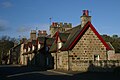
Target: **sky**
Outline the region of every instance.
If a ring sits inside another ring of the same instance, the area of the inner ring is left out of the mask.
[[[47,30],[48,34],[49,34],[50,19],[51,17],[51,22],[63,22],[72,23],[73,27],[80,24],[81,21],[80,16],[82,16],[82,10],[89,10],[89,15],[92,16],[92,21],[91,21],[93,25],[96,29],[101,35],[104,34],[111,35],[111,36],[115,34],[119,36],[120,36],[120,23],[119,25],[120,17],[120,0],[0,0],[0,36],[6,35],[12,37],[18,38],[22,37],[26,37],[29,38],[31,29],[32,30]]]

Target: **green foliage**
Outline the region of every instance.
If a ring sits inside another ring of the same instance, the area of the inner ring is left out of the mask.
[[[14,44],[17,40],[15,38],[11,38],[7,36],[2,36],[0,39],[0,63],[2,59],[2,58],[8,56],[7,53],[9,52],[10,48],[11,48],[15,45]]]
[[[113,35],[112,37],[105,35],[101,35],[106,42],[110,42],[114,48],[116,53],[120,53],[120,37],[119,39],[118,35]]]

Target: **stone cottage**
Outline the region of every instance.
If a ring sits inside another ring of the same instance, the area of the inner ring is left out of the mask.
[[[91,21],[91,16],[89,16],[89,14],[88,10],[84,10],[83,13],[83,15],[81,17],[81,24],[75,27],[71,28],[68,29],[63,32],[57,30],[53,36],[54,39],[55,37],[55,40],[51,47],[49,51],[53,54],[51,55],[54,56],[54,68],[57,69],[67,70],[78,71],[85,71],[89,68],[90,62],[99,61],[109,60],[108,59],[108,55],[109,53],[113,53],[115,52],[113,48],[107,43],[106,43],[100,35],[92,24]]]
[[[30,39],[23,39],[22,42],[21,48],[20,63],[21,65],[34,66],[38,66],[44,68],[53,68],[54,61],[52,56],[50,52],[49,54],[49,49],[51,46],[54,40],[55,39],[48,36],[47,38],[47,34],[46,31],[40,31],[39,29],[38,34],[38,36],[36,36],[36,32],[37,34],[36,30],[32,30],[30,34]]]
[[[87,10],[83,10],[83,14],[81,17],[81,24],[74,27],[73,28],[71,23],[63,23],[53,22],[51,26],[50,27],[50,35],[47,35],[46,31],[38,31],[38,36],[35,35],[37,34],[36,30],[32,30],[30,34],[30,39],[26,40],[27,39],[22,40],[20,58],[20,64],[25,65],[32,65],[50,68],[65,70],[80,71],[87,71],[89,68],[91,64],[96,63],[94,64],[101,67],[106,65],[106,61],[111,60],[117,60],[112,58],[113,57],[115,53],[115,49],[113,47],[109,42],[105,42],[103,39],[92,24],[91,21],[91,16],[89,16],[89,11]],[[120,67],[120,64],[116,64],[119,65]]]

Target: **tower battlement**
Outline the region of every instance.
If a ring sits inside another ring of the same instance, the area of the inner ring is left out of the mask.
[[[53,22],[51,26],[52,27],[70,27],[68,28],[72,27],[72,23],[67,23],[57,22]]]
[[[50,31],[51,37],[58,31],[63,33],[64,32],[72,28],[72,23],[67,23],[57,22],[53,22],[51,26],[50,27]]]

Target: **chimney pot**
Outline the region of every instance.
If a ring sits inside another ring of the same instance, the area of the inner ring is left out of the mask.
[[[55,24],[56,23],[52,22],[52,26],[55,26]]]
[[[83,15],[88,16],[89,16],[89,11],[87,10],[83,10]]]
[[[59,26],[58,25],[57,21],[55,24],[55,27]]]

